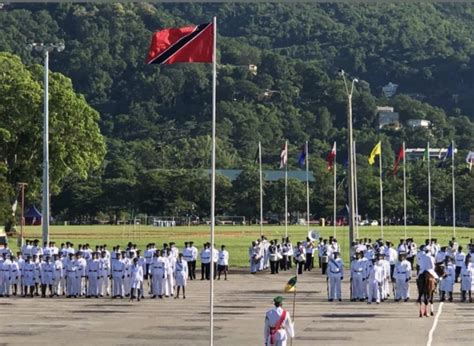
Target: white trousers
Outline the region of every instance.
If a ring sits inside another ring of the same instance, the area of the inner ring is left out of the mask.
[[[406,282],[405,278],[396,278],[395,286],[396,288],[395,299],[406,299],[409,297],[408,290],[408,282]]]
[[[379,287],[379,282],[375,281],[377,280],[373,280],[368,282],[368,302],[370,303],[374,299],[377,301],[375,302],[380,302],[381,298],[381,289],[382,283]]]
[[[120,276],[114,276],[113,279],[113,295],[111,296],[124,296],[124,292],[123,281],[121,274]]]
[[[363,277],[358,275],[355,275],[352,279],[352,298],[357,299],[361,299],[365,298],[365,289],[364,284]]]
[[[330,299],[341,299],[341,280],[340,276],[331,276],[329,277],[330,291]]]
[[[156,274],[152,276],[152,294],[156,296],[160,296],[164,294],[166,294],[166,288],[165,290],[166,284],[165,279],[164,279],[162,274]]]

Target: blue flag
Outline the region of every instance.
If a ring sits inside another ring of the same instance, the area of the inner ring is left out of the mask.
[[[443,156],[443,161],[445,161],[449,158],[452,158],[453,154],[453,147],[452,143],[451,143],[447,150],[447,151],[444,157]]]
[[[437,166],[437,167],[442,168],[442,167],[446,167],[448,163],[448,159],[453,157],[453,147],[452,143],[451,143],[442,159]]]
[[[304,145],[302,148],[302,150],[300,154],[298,159],[298,163],[300,166],[304,166],[306,161],[306,149]]]

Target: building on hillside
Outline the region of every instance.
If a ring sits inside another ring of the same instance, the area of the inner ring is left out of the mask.
[[[399,86],[398,84],[395,84],[391,82],[388,83],[388,84],[382,87],[382,90],[385,96],[389,98],[393,97],[396,93]]]
[[[426,149],[427,148],[407,148],[406,151],[406,156],[407,160],[414,160],[423,159]],[[430,148],[429,155],[430,155],[430,159],[439,160],[444,158],[446,154],[448,149],[446,148]],[[458,151],[455,147],[454,151],[455,155]]]
[[[248,66],[248,70],[252,75],[256,76],[258,71],[258,69],[257,65],[251,64],[249,65]]]
[[[391,129],[399,130],[401,127],[399,120],[399,114],[398,112],[394,112],[394,108],[393,107],[383,106],[379,106],[381,107],[377,107],[377,111],[379,119],[379,129],[386,127],[393,128]]]
[[[285,170],[263,170],[263,176],[265,181],[277,181],[284,178],[285,174]],[[242,171],[241,169],[217,169],[216,172],[217,175],[221,175],[227,177],[231,181],[235,181]],[[294,170],[288,170],[288,179],[295,179],[301,181],[306,181],[306,171],[300,170],[302,171]],[[309,182],[316,182],[313,172],[309,171]],[[205,171],[209,174],[211,174],[211,170]]]
[[[414,129],[419,128],[425,128],[427,129],[431,127],[431,123],[429,120],[421,119],[410,119],[407,121],[407,125],[412,128]]]

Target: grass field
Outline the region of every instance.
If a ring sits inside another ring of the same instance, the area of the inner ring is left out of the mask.
[[[69,241],[73,242],[76,249],[78,244],[88,243],[93,247],[99,244],[107,244],[109,249],[116,245],[121,245],[122,248],[130,241],[136,244],[143,250],[148,242],[154,242],[160,245],[166,242],[174,241],[181,250],[185,241],[192,240],[199,250],[203,243],[209,241],[209,226],[200,226],[165,228],[161,228],[149,226],[136,226],[135,232],[131,226],[87,225],[85,226],[50,226],[50,239],[56,241],[58,248],[61,242]],[[216,248],[220,248],[220,244],[225,244],[230,254],[230,267],[248,267],[248,249],[252,241],[260,237],[260,227],[256,226],[216,226],[215,233]],[[421,244],[428,236],[428,226],[410,226],[407,231],[407,236],[414,238],[417,244]],[[348,227],[336,227],[336,237],[342,248],[344,260],[348,261]],[[439,243],[446,244],[452,238],[452,227],[432,227],[432,237],[437,238]],[[397,245],[400,238],[404,238],[404,228],[399,226],[384,227],[384,239],[390,240]],[[303,226],[288,226],[288,235],[294,244],[300,240],[304,240],[307,234],[307,228]],[[474,236],[474,228],[456,228],[456,237],[459,244],[467,245]],[[286,234],[284,226],[264,226],[263,233],[269,239],[280,238]],[[380,238],[380,227],[365,226],[359,228],[359,238],[367,237],[373,240]],[[25,231],[25,239],[41,239],[41,226],[26,226]],[[311,227],[326,238],[333,234],[333,227]],[[18,250],[16,239],[10,239],[10,245],[13,250]]]

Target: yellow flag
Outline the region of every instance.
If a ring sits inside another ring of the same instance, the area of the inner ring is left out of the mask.
[[[376,156],[381,154],[381,141],[379,141],[374,147],[371,152],[370,157],[369,155],[368,162],[371,166],[372,165],[375,163],[375,158]]]

